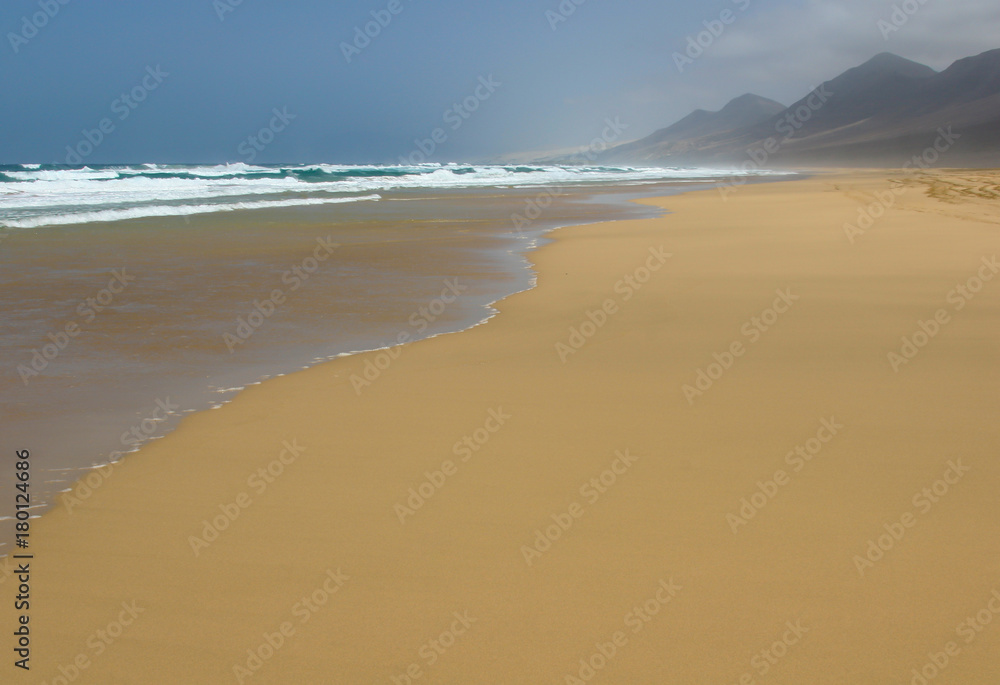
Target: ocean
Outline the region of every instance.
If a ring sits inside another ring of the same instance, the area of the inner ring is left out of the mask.
[[[339,165],[259,166],[238,163],[213,166],[157,165],[69,167],[33,164],[0,166],[0,228],[28,228],[104,222],[153,217],[184,216],[231,211],[374,201],[382,199],[380,193],[411,190],[582,185],[591,184],[642,184],[660,181],[690,181],[728,177],[741,172],[689,169],[533,166],[486,166],[425,164],[414,166],[357,166]]]

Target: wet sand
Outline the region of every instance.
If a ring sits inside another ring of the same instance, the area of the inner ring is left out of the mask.
[[[404,331],[414,339],[470,327],[493,313],[488,303],[530,286],[531,275],[521,254],[549,228],[585,220],[636,215],[635,207],[605,199],[608,189],[397,191],[379,202],[361,202],[328,207],[229,213],[6,231],[0,259],[0,306],[5,312],[1,351],[6,363],[0,370],[0,410],[5,426],[0,449],[9,453],[28,440],[37,452],[36,504],[51,502],[93,466],[117,461],[143,443],[166,434],[184,414],[209,408],[230,399],[240,388],[268,376],[291,372],[344,353],[392,345]],[[410,316],[446,290],[446,281],[462,291],[462,298],[432,314]],[[514,227],[510,215],[519,214],[540,195],[545,204],[524,226]],[[0,553],[9,550],[9,526],[0,519]],[[0,472],[0,491],[12,485],[13,473]]]
[[[995,172],[941,172],[921,177],[865,172],[738,188],[724,199],[714,190],[647,202],[672,212],[664,217],[561,229],[531,257],[538,270],[537,288],[506,298],[488,324],[394,349],[343,358],[248,389],[222,408],[189,416],[170,436],[145,446],[72,513],[58,508],[31,523],[31,674],[17,682],[56,682],[60,667],[78,683],[673,683],[908,684],[927,663],[928,682],[994,683],[1000,649],[1000,597],[998,423],[1000,282],[989,265],[1000,247]],[[11,577],[1,584],[4,626],[15,625]],[[857,234],[860,211],[879,217]]]

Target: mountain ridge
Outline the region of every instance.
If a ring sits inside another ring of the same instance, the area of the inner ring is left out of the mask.
[[[699,109],[671,125],[641,139],[613,147],[600,155],[598,162],[656,165],[729,165],[749,159],[747,152],[766,145],[779,148],[768,156],[773,165],[898,165],[933,142],[941,130],[952,127],[956,133],[947,153],[939,155],[941,165],[1000,165],[1000,48],[955,61],[943,72],[885,51],[829,80],[785,109],[777,102],[748,93],[733,100],[716,113]]]

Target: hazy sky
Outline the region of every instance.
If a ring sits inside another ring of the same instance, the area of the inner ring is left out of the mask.
[[[914,15],[897,14],[898,32],[879,29],[878,19],[890,20],[896,0],[561,0],[4,0],[0,8],[1,162],[65,162],[71,148],[86,162],[317,162],[393,162],[418,150],[415,140],[434,139],[433,159],[479,160],[503,153],[582,146],[606,130],[609,117],[627,126],[619,140],[641,137],[699,108],[716,109],[746,91],[790,103],[819,83],[886,50],[940,69],[961,57],[1000,47],[1000,2],[986,0],[906,0]],[[703,38],[705,52],[679,71],[673,54],[685,52],[688,37],[706,30],[705,21],[721,35]],[[354,41],[365,25],[375,38]]]

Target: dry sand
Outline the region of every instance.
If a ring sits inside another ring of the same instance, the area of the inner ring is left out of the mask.
[[[1000,625],[990,593],[1000,589],[1000,465],[998,461],[1000,277],[988,282],[971,299],[949,294],[1000,251],[996,173],[938,172],[931,176],[865,172],[738,188],[724,201],[716,190],[649,202],[673,212],[665,218],[566,228],[535,254],[539,287],[500,302],[500,316],[475,329],[398,348],[339,360],[256,386],[225,407],[189,417],[176,432],[131,456],[71,514],[61,506],[32,523],[30,676],[3,664],[3,682],[59,683],[59,666],[77,683],[237,683],[236,664],[247,683],[490,683],[743,684],[910,683],[931,657],[948,665],[931,682],[995,685],[1000,662]],[[564,363],[556,347],[607,301],[613,313]],[[943,325],[897,372],[887,357],[941,310]],[[246,505],[208,547],[191,544],[213,517],[237,500]],[[442,485],[402,524],[395,508],[426,480],[425,471]],[[892,206],[852,243],[843,225],[856,222],[861,203]],[[1,584],[6,660],[11,661],[14,581]],[[543,553],[525,554],[557,519],[570,526]],[[717,377],[691,404],[684,394],[700,369]],[[735,344],[738,353],[727,369],[710,366]],[[741,498],[763,506],[742,525]],[[357,393],[351,379],[367,369],[374,381]],[[284,441],[304,449],[277,463]],[[627,282],[658,266],[638,290]],[[271,463],[272,483],[252,477]],[[958,627],[976,613],[987,626]],[[477,451],[454,446],[469,435]]]

